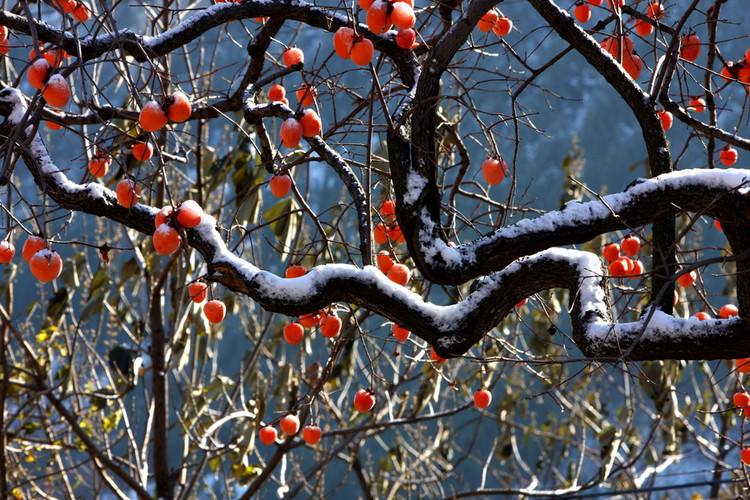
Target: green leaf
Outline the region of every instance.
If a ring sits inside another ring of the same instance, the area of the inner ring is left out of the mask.
[[[80,317],[80,322],[85,322],[96,314],[102,313],[103,307],[103,303],[108,291],[104,290],[93,295],[88,301],[81,312]]]
[[[49,302],[49,306],[48,306],[45,320],[41,328],[47,328],[51,326],[57,326],[59,323],[67,307],[68,307],[69,299],[67,288],[61,287]]]
[[[280,201],[268,209],[264,213],[264,219],[270,223],[270,227],[274,234],[277,238],[281,252],[280,259],[285,260],[292,246],[293,241],[297,233],[301,219],[297,204],[293,199],[288,197]]]

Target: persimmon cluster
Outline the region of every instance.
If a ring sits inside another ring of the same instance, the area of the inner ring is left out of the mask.
[[[43,283],[50,282],[60,276],[63,268],[63,263],[62,259],[58,253],[52,249],[48,241],[39,236],[31,235],[25,240],[22,250],[22,256],[27,263],[32,274],[36,279]],[[0,242],[0,264],[9,264],[15,256],[15,247],[9,239]]]
[[[161,105],[155,100],[148,101],[142,108],[139,117],[139,124],[144,131],[148,132],[154,132],[160,130],[170,121],[177,123],[182,123],[189,119],[192,113],[192,106],[191,102],[183,92],[177,91],[165,99]]]
[[[91,15],[91,12],[87,5],[82,2],[74,0],[53,0],[51,4],[64,13],[73,16],[77,21],[82,23],[88,21]]]
[[[42,57],[37,59],[32,63],[27,71],[27,79],[30,85],[34,88],[42,91],[42,95],[46,102],[52,106],[58,108],[64,108],[70,100],[71,96],[71,89],[64,77],[60,74],[55,72],[55,68],[46,58]]]
[[[641,247],[641,242],[639,238],[631,235],[622,240],[620,244],[614,243],[610,243],[603,248],[602,254],[608,265],[609,274],[614,277],[635,279],[639,277],[644,273],[645,269],[643,264],[640,260],[634,259],[640,251]]]
[[[484,14],[477,23],[477,28],[482,32],[491,32],[500,37],[505,37],[509,35],[513,28],[513,23],[511,19],[498,10],[493,8]]]

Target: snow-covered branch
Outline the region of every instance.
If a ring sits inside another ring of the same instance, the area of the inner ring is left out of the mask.
[[[552,248],[516,259],[504,268],[481,279],[466,298],[452,305],[438,305],[424,301],[421,296],[392,282],[375,267],[332,264],[315,267],[302,277],[287,279],[262,270],[229,251],[212,217],[205,215],[200,225],[188,232],[188,243],[205,258],[211,279],[251,298],[268,310],[294,316],[317,311],[332,303],[345,302],[369,309],[407,328],[432,345],[442,357],[462,355],[512,311],[518,301],[535,293],[552,288],[567,288],[570,292],[574,339],[585,356],[614,360],[630,349],[629,359],[699,359],[734,357],[750,353],[742,351],[747,333],[742,319],[699,321],[695,319],[677,319],[658,311],[646,316],[648,321],[618,324],[613,323],[606,300],[606,286],[600,259],[592,253],[568,249]],[[153,231],[154,208],[138,204],[130,212],[116,205],[114,193],[97,183],[79,184],[72,181],[51,160],[40,136],[35,135],[21,152],[38,185],[54,200],[69,209],[107,217],[148,234]],[[5,88],[0,94],[10,124],[19,126],[25,114],[25,102],[20,91]],[[743,171],[728,171],[708,187],[731,187],[744,196]],[[602,209],[590,204],[583,204],[568,217],[604,216]],[[552,217],[547,216],[548,223],[528,222],[504,230],[523,235],[535,224],[547,229]],[[670,174],[675,188],[702,177],[700,172],[693,175]],[[655,178],[630,189],[649,192],[648,186],[658,186],[664,178]],[[609,202],[617,205],[616,196],[628,201],[634,194],[611,195]]]
[[[337,14],[330,8],[319,7],[300,0],[283,0],[272,2],[261,0],[244,0],[240,2],[218,3],[194,13],[177,25],[155,36],[142,35],[126,29],[111,33],[98,33],[80,38],[71,32],[58,29],[39,19],[29,19],[5,10],[0,10],[0,24],[14,30],[28,34],[35,32],[39,40],[61,46],[69,53],[80,57],[85,61],[91,60],[111,51],[123,50],[139,62],[168,53],[193,41],[211,29],[233,21],[263,17],[291,19],[333,33],[340,27],[351,25],[345,16]],[[386,54],[397,69],[402,80],[408,85],[415,80],[416,66],[412,52],[398,48],[393,39],[393,32],[379,37],[369,31],[366,25],[360,23],[356,30],[373,42],[376,49]]]

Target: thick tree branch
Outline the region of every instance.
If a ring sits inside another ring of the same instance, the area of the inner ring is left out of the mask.
[[[370,216],[365,192],[358,178],[344,159],[319,136],[304,138],[313,150],[327,163],[332,167],[346,187],[351,196],[357,214],[360,239],[360,250],[364,265],[371,265],[370,244],[371,234],[369,230],[369,220]],[[260,105],[255,104],[253,91],[249,89],[247,98],[244,107],[244,115],[246,120],[251,123],[255,123],[263,117],[279,117],[284,119],[294,117],[294,112],[287,106],[279,102]]]
[[[592,253],[553,248],[515,260],[504,269],[482,278],[465,299],[452,305],[440,306],[426,302],[417,294],[393,283],[375,267],[358,268],[350,265],[332,264],[315,267],[302,277],[293,279],[282,278],[262,270],[229,251],[216,228],[216,221],[206,214],[200,225],[187,232],[189,244],[201,253],[208,266],[209,278],[253,299],[267,310],[292,315],[310,313],[336,302],[353,303],[378,313],[409,329],[435,347],[440,356],[451,357],[465,353],[512,310],[519,300],[548,288],[566,288],[570,291],[574,340],[585,355],[602,359],[617,359],[627,350],[629,360],[731,358],[750,354],[746,324],[741,319],[700,321],[676,319],[660,311],[649,312],[650,322],[613,324],[606,301],[606,291],[600,259]],[[71,209],[107,216],[112,195],[107,188],[84,186],[72,182],[52,163],[39,136],[34,136],[22,153],[39,186],[56,201],[59,196]],[[707,189],[724,187],[727,192],[735,192],[744,197],[748,192],[743,171],[733,170],[717,175],[715,170],[670,174],[642,182],[642,186],[669,184],[675,189],[684,183],[692,188],[690,179],[702,181]],[[25,104],[19,91],[5,89],[0,97],[11,109],[9,121],[14,124],[24,116]],[[153,232],[154,208],[137,206],[128,219],[130,227],[147,228],[146,234]],[[587,214],[594,219],[604,217],[603,208],[590,201],[578,214],[583,219]],[[515,227],[522,235],[535,222],[524,222]],[[74,198],[81,204],[75,208],[70,206]],[[618,195],[626,200],[632,197],[631,193]]]
[[[122,50],[140,62],[168,53],[193,41],[209,30],[232,21],[261,17],[282,18],[298,21],[332,33],[342,26],[349,26],[346,16],[332,14],[331,9],[315,6],[300,0],[282,0],[274,2],[259,0],[244,0],[240,2],[217,3],[190,16],[179,24],[156,36],[145,36],[127,30],[78,38],[71,32],[59,30],[40,20],[28,18],[0,9],[0,24],[14,30],[29,34],[34,30],[40,40],[61,46],[69,53],[80,57],[85,61],[91,60],[111,51]],[[411,51],[400,49],[392,38],[377,36],[370,32],[363,23],[356,27],[359,32],[372,41],[376,49],[385,53],[393,62],[404,82],[409,86],[414,80],[414,57]]]

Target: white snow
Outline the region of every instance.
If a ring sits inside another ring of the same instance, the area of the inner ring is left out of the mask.
[[[425,177],[413,170],[410,170],[407,177],[407,181],[406,192],[404,193],[403,200],[406,206],[414,204],[428,184],[428,180]]]

